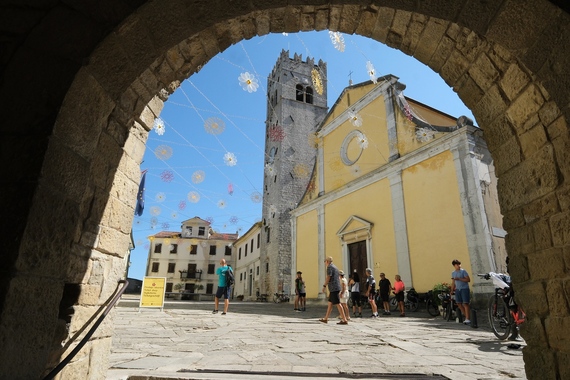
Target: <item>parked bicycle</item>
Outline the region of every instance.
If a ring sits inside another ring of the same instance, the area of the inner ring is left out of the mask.
[[[440,311],[438,305],[435,300],[434,298],[433,291],[431,290],[426,293],[420,294],[419,295],[419,301],[421,302],[425,302],[425,306],[427,311],[430,315],[435,317],[436,316],[440,315]]]
[[[493,332],[496,337],[501,340],[506,339],[512,332],[513,338],[517,338],[519,326],[526,321],[526,315],[520,306],[515,303],[514,296],[514,292],[512,288],[510,276],[499,273],[490,272],[486,274],[478,274],[478,276],[487,280],[492,279],[495,289],[495,293],[489,298],[488,311],[489,321]]]
[[[289,296],[283,293],[283,292],[281,293],[275,293],[273,299],[274,303],[289,302]]]
[[[406,310],[409,310],[414,312],[418,310],[419,306],[419,302],[420,302],[418,294],[413,287],[408,291],[404,291],[404,306]],[[398,310],[398,303],[394,294],[390,298],[389,302],[391,310],[394,311]]]
[[[442,315],[444,320],[448,321],[457,319],[461,324],[463,321],[463,316],[460,309],[459,309],[458,305],[455,301],[455,295],[448,293],[442,293],[437,296],[440,298],[443,312]]]

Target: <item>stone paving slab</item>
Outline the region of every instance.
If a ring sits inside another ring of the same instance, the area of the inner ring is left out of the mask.
[[[431,316],[424,312],[408,313],[404,319],[393,315],[377,318],[354,318],[345,326],[337,325],[336,312],[326,325],[317,321],[325,314],[326,305],[310,305],[307,312],[294,312],[291,304],[232,302],[227,315],[211,314],[212,304],[203,302],[183,302],[167,304],[164,310],[154,309],[138,310],[138,301],[130,303],[123,302],[113,311],[115,329],[107,379],[113,380],[174,379],[251,379],[388,378],[446,378],[455,380],[526,379],[521,349],[513,350],[507,348],[509,341],[498,341],[484,323],[477,329]]]

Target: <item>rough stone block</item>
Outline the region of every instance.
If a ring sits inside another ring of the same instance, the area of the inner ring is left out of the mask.
[[[529,281],[520,284],[516,283],[516,292],[517,300],[524,300],[522,305],[526,313],[533,318],[543,318],[548,316],[549,305],[547,300],[545,284],[542,281]]]
[[[483,52],[489,49],[489,47],[485,41],[485,40],[471,30],[467,28],[462,28],[461,31],[455,39],[456,41],[456,49],[470,62],[476,61],[478,57],[484,56]]]
[[[270,17],[266,11],[257,11],[253,13],[253,16],[256,27],[257,32],[256,32],[258,36],[262,36],[267,34],[270,33]]]
[[[514,128],[512,124],[505,114],[501,115],[483,129],[483,133],[488,147],[491,152],[493,152],[501,149],[500,147],[508,142],[516,145],[516,139],[512,139],[515,137]]]
[[[535,280],[547,280],[553,278],[558,278],[564,275],[565,265],[561,249],[557,248],[553,248],[528,255],[528,265],[532,279]]]
[[[535,250],[541,250],[546,249],[552,247],[552,240],[549,225],[547,219],[543,219],[536,222],[532,225],[533,229],[535,245]]]
[[[567,350],[568,347],[570,347],[570,334],[564,332],[570,331],[570,318],[566,313],[566,317],[559,317],[549,316],[545,321],[545,329],[548,336],[548,341],[550,346],[556,350]]]
[[[530,83],[530,77],[522,70],[518,64],[514,63],[509,65],[499,83],[501,88],[509,99],[509,100],[513,101],[519,95],[523,88],[527,87]]]
[[[493,85],[498,77],[499,73],[497,69],[493,64],[490,59],[486,54],[480,54],[475,61],[471,66],[468,71],[471,78],[472,78],[479,88],[485,91]]]
[[[529,118],[534,114],[538,112],[543,105],[545,101],[538,87],[533,84],[531,84],[514,100],[506,112],[508,116],[515,126],[524,125]],[[520,134],[523,131],[516,131]]]
[[[501,180],[501,176],[508,171],[512,169],[521,163],[522,159],[522,155],[520,151],[520,147],[516,138],[517,137],[512,137],[504,144],[496,149],[490,150],[495,161],[496,174],[499,177],[498,182],[499,184]],[[510,132],[502,130],[502,133],[508,133]]]
[[[369,37],[372,35],[374,29],[377,22],[379,8],[375,5],[371,5],[363,9],[360,15],[359,23],[356,28],[355,33],[362,36]]]
[[[508,231],[515,228],[523,226],[525,223],[525,219],[522,208],[516,208],[518,209],[511,210],[504,213],[503,218],[503,227]]]
[[[92,378],[89,376],[90,370],[90,360],[89,360],[91,349],[91,344],[89,341],[81,350],[71,362],[60,372],[60,376],[58,380],[82,380]]]
[[[95,247],[99,250],[103,252],[110,253],[117,255],[127,251],[129,240],[130,238],[128,234],[124,233],[113,228],[109,228],[101,225],[101,230],[99,235],[99,239]]]
[[[320,30],[324,30],[329,28],[329,12],[328,8],[324,8],[326,9],[317,9],[315,19],[315,30],[320,31]]]
[[[423,30],[427,22],[428,17],[424,15],[413,13],[411,19],[411,20],[403,40],[402,47],[402,51],[412,56],[416,48],[420,41]]]
[[[551,217],[550,222],[552,232],[553,242],[556,247],[565,246],[570,244],[570,211],[566,211],[555,215]]]
[[[376,25],[371,36],[374,39],[384,44],[387,39],[390,28],[395,15],[395,9],[382,7],[378,10],[378,15]]]
[[[553,140],[559,137],[566,136],[568,133],[568,124],[566,123],[566,119],[562,116],[558,118],[546,128],[550,139]]]
[[[354,34],[355,30],[357,29],[360,17],[360,9],[361,9],[360,5],[349,5],[347,4],[342,7],[342,14],[339,23],[339,31],[350,34]]]
[[[528,157],[533,155],[535,153],[547,143],[547,137],[544,128],[540,123],[531,129],[524,133],[519,136],[519,140],[521,145],[522,153],[524,157]]]
[[[523,325],[521,325],[520,331],[521,335],[529,346],[540,347],[540,346],[544,347],[547,345],[547,341],[545,329],[540,318],[534,317],[530,318],[527,314],[527,319]]]
[[[568,298],[568,294],[566,291],[563,280],[551,280],[547,282],[547,292],[548,302],[551,306],[549,310],[551,317],[568,317],[570,310]],[[554,259],[554,262],[550,262],[549,264],[552,268],[552,264],[560,264],[562,268],[555,271],[551,274],[551,278],[563,278],[564,274],[564,261],[561,253],[559,257]],[[570,318],[568,318],[568,323],[570,323]],[[563,331],[570,331],[570,330],[560,330]],[[569,343],[566,347],[570,347]]]
[[[439,19],[430,18],[426,24],[423,31],[414,51],[413,56],[423,63],[429,62],[445,32],[449,26],[449,23]]]
[[[526,223],[530,223],[542,217],[549,216],[554,214],[560,210],[557,198],[555,193],[551,193],[531,203],[524,206],[522,210],[524,216],[524,220]]]
[[[567,186],[561,186],[561,187],[557,189],[556,194],[560,207],[561,210],[565,210],[570,209],[570,185],[565,185]]]
[[[509,251],[513,250],[517,252],[517,254],[528,254],[534,252],[535,250],[534,232],[532,226],[533,225],[526,225],[515,229],[511,229],[505,239]]]
[[[465,105],[470,108],[472,107],[480,101],[484,95],[484,91],[482,91],[468,73],[466,73],[459,79],[453,89],[457,92],[458,95]]]
[[[570,179],[570,135],[567,134],[553,140],[552,141],[556,158],[561,175],[561,177],[566,179]]]
[[[553,150],[551,145],[546,145],[536,153],[528,158],[520,164],[506,172],[499,174],[498,187],[499,197],[500,203],[502,208],[509,210],[531,202],[555,190],[559,182],[557,167],[553,158]]]
[[[555,380],[561,379],[557,376],[557,365],[554,353],[553,351],[548,350],[546,345],[536,346],[528,346],[523,349],[523,357],[525,364],[525,370],[528,379]]]
[[[485,126],[490,124],[503,114],[507,108],[507,100],[503,98],[503,96],[497,85],[495,85],[488,89],[485,95],[478,104],[474,105],[473,111],[481,125]]]

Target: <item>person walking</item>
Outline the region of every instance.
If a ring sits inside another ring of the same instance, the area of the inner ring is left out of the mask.
[[[212,314],[218,313],[219,302],[220,298],[224,297],[224,307],[222,315],[226,315],[228,310],[229,304],[229,299],[231,292],[231,287],[226,282],[226,272],[231,269],[226,263],[226,259],[220,259],[220,267],[216,268],[216,273],[218,276],[218,286],[217,291],[215,297],[215,307]]]
[[[306,311],[306,292],[305,283],[302,277],[302,272],[298,270],[297,274],[297,278],[295,280],[295,290],[296,294],[295,305],[295,311],[301,312],[302,311]]]
[[[396,297],[396,301],[398,302],[398,306],[400,311],[400,317],[405,317],[405,307],[404,303],[405,289],[405,285],[403,281],[401,280],[401,276],[399,275],[395,275],[395,280],[394,287],[392,288]]]
[[[350,315],[347,303],[350,296],[350,294],[348,286],[348,282],[343,271],[339,270],[339,275],[341,283],[340,299],[340,303],[344,311],[345,317],[347,321],[350,320]]]
[[[461,262],[456,259],[451,262],[455,270],[452,273],[451,294],[455,293],[455,300],[459,308],[465,317],[464,324],[469,325],[471,324],[470,317],[470,290],[469,286],[470,278],[466,270],[461,268]]]
[[[377,318],[378,316],[377,306],[375,302],[376,283],[374,278],[372,274],[372,270],[370,268],[366,268],[366,273],[367,277],[366,284],[366,295],[368,299],[369,304],[371,305],[372,313],[372,318]]]
[[[390,292],[392,288],[390,280],[389,280],[385,277],[385,273],[380,273],[379,290],[380,295],[380,299],[382,300],[384,310],[383,315],[391,315],[389,301]]]
[[[351,298],[353,306],[352,305],[353,311],[353,317],[357,317],[356,312],[357,306],[359,312],[358,317],[362,318],[362,308],[360,292],[360,279],[356,269],[355,269],[349,280],[349,286],[351,290]]]
[[[328,323],[328,319],[330,314],[332,310],[332,306],[336,305],[341,319],[337,324],[343,325],[347,325],[348,323],[346,318],[344,314],[344,311],[340,304],[340,299],[339,295],[341,288],[341,286],[338,268],[333,264],[333,260],[330,256],[325,259],[325,264],[327,267],[327,274],[325,283],[322,289],[323,293],[325,293],[328,285],[329,294],[328,305],[326,314],[324,318],[318,320],[323,323]]]

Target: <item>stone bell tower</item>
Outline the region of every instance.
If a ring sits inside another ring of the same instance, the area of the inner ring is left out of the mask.
[[[266,128],[264,182],[263,193],[260,286],[261,293],[271,294],[282,290],[289,294],[292,290],[291,265],[291,228],[289,211],[296,207],[307,188],[315,163],[317,152],[313,137],[317,127],[327,113],[327,66],[321,59],[316,66],[313,59],[308,58],[304,62],[301,55],[295,54],[293,58],[289,58],[289,52],[283,49],[268,79],[267,113]]]

